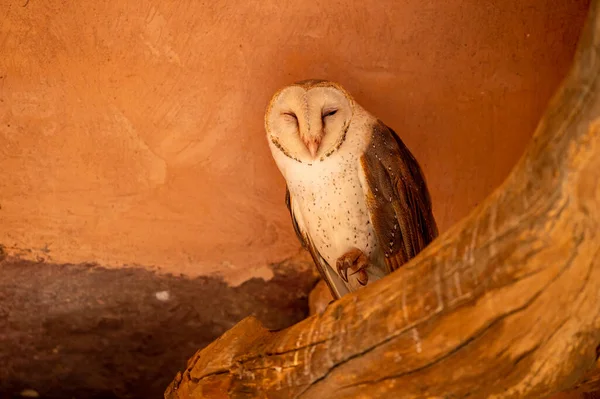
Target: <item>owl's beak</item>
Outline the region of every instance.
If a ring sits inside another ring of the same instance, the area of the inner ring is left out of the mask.
[[[320,144],[320,140],[314,138],[309,140],[305,141],[305,144],[310,153],[313,158],[315,157],[318,151]]]

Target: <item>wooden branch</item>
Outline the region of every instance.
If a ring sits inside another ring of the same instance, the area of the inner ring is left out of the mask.
[[[571,390],[579,392],[590,392],[598,394],[600,397],[600,360],[598,360],[595,369],[591,372],[584,376],[584,378],[575,385]]]
[[[178,374],[165,393],[165,398],[461,398],[539,398],[573,387],[595,366],[600,336],[600,20],[598,1],[593,1],[572,71],[549,106],[528,149],[505,182],[489,198],[454,228],[442,235],[407,265],[376,283],[333,303],[323,312],[280,332],[266,331],[255,318],[247,318],[189,360],[187,370]]]

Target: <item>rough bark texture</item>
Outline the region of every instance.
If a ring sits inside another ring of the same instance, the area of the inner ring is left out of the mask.
[[[504,183],[470,215],[444,234],[404,267],[365,289],[337,300],[324,311],[280,332],[267,331],[256,318],[247,318],[189,360],[187,369],[178,374],[165,393],[167,399],[210,398],[459,398],[539,398],[571,388],[595,367],[600,339],[600,99],[600,9],[594,0],[571,73],[547,109],[524,156]]]
[[[600,398],[600,346],[597,350],[597,359],[596,368],[587,374],[586,374],[584,378],[575,385],[571,390],[575,392],[583,392],[585,399],[595,399]]]

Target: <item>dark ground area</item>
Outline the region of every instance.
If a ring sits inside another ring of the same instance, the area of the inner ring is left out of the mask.
[[[104,398],[160,398],[177,371],[184,368],[188,358],[248,315],[255,315],[267,328],[280,329],[305,318],[308,312],[307,295],[316,282],[316,276],[305,268],[294,268],[292,263],[272,266],[276,277],[267,282],[261,279],[252,279],[237,287],[231,287],[218,278],[206,277],[193,279],[157,274],[143,268],[108,269],[94,265],[85,265],[37,263],[8,258],[0,261],[0,399],[22,397],[18,394],[27,388],[37,391],[41,398],[95,399]]]

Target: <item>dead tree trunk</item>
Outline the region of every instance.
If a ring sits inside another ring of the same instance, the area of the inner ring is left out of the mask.
[[[166,398],[454,398],[539,398],[574,387],[595,366],[600,336],[600,23],[599,0],[593,1],[573,68],[543,117],[527,151],[504,183],[465,219],[436,240],[407,265],[378,282],[331,304],[324,312],[277,333],[265,330],[256,319],[247,318],[189,360],[187,370],[178,374],[165,393]]]

